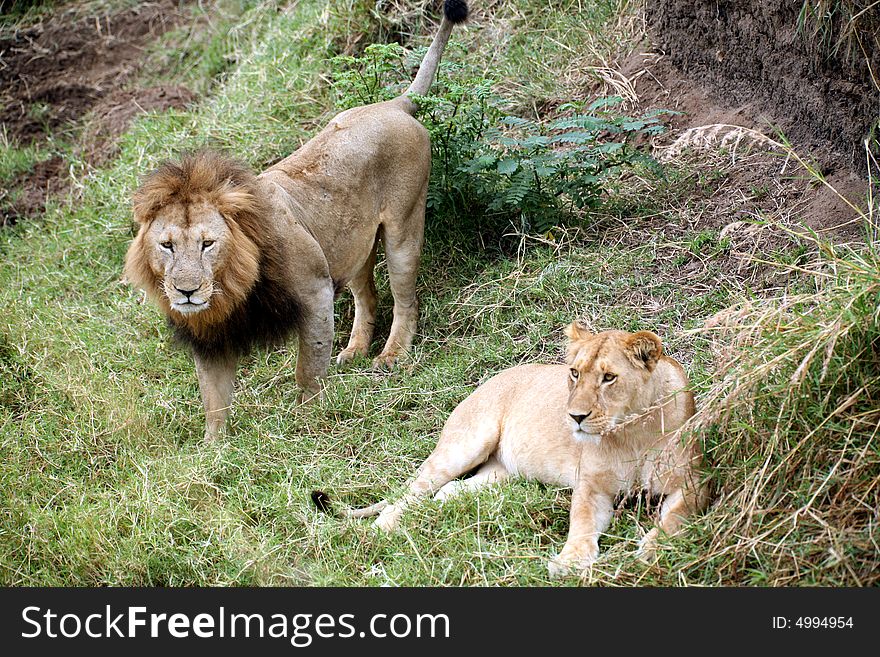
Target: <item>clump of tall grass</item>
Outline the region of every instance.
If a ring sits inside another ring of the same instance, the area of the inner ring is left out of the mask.
[[[872,60],[880,54],[880,5],[870,0],[808,0],[803,3],[797,17],[797,28],[808,46],[819,60],[829,54],[842,56],[849,63],[866,62],[870,70]],[[875,72],[871,71],[871,76],[875,86],[880,88]]]
[[[704,396],[694,426],[704,437],[717,497],[712,521],[715,532],[708,555],[722,581],[774,584],[873,585],[880,583],[880,381],[880,249],[875,203],[869,189],[866,208],[858,209],[867,229],[865,244],[837,247],[809,234],[798,235],[816,248],[813,263],[797,267],[805,286],[796,292],[768,301],[742,303],[714,315],[703,328],[712,338],[718,365],[716,382]],[[872,162],[872,182],[878,171]]]

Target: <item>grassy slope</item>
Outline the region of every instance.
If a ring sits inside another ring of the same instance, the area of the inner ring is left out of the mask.
[[[139,176],[167,154],[207,141],[260,166],[293,149],[325,120],[333,104],[327,86],[328,58],[346,43],[349,26],[366,24],[362,2],[295,2],[285,12],[254,8],[241,21],[248,26],[234,41],[238,63],[194,111],[144,118],[126,135],[121,155],[110,167],[84,179],[79,201],[50,207],[43,219],[0,232],[0,482],[0,582],[7,584],[109,584],[526,585],[547,583],[546,560],[561,547],[568,529],[568,492],[519,481],[439,506],[431,501],[412,511],[400,536],[376,535],[366,523],[343,522],[315,513],[308,492],[319,486],[355,503],[367,503],[399,489],[432,447],[443,421],[459,400],[489,375],[519,362],[559,360],[562,352],[561,327],[575,316],[588,317],[597,327],[650,328],[666,337],[668,350],[688,365],[698,390],[710,380],[702,337],[681,333],[736,299],[711,256],[700,256],[699,294],[679,290],[676,268],[697,259],[699,234],[671,237],[648,231],[636,246],[624,246],[603,230],[575,231],[564,247],[530,242],[519,255],[486,245],[462,226],[429,226],[419,290],[423,306],[422,332],[411,359],[391,375],[370,372],[364,362],[346,371],[332,370],[323,402],[301,409],[294,404],[293,348],[259,352],[243,364],[227,439],[209,447],[200,444],[203,416],[190,357],[171,346],[159,314],[119,280],[122,258],[132,234],[128,201]],[[606,35],[622,13],[618,2],[563,2],[559,14],[528,0],[495,3],[491,28],[460,30],[454,37],[528,107],[570,98],[578,87],[559,73],[574,61],[598,60],[615,46]],[[701,517],[651,569],[635,561],[631,548],[650,523],[649,513],[637,508],[624,510],[612,523],[594,581],[606,583],[742,583],[766,581],[761,573],[724,576],[700,556],[719,520],[712,514]],[[377,341],[388,331],[391,298],[380,272],[380,316]],[[345,297],[338,302],[339,344],[351,322],[351,303]],[[622,199],[622,224],[648,210]]]

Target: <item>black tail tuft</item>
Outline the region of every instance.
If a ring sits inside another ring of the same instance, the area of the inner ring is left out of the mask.
[[[324,513],[331,514],[333,513],[332,504],[329,495],[328,495],[322,491],[316,490],[311,492],[311,498],[318,510]]]
[[[454,23],[460,23],[467,19],[469,11],[466,0],[444,0],[444,13],[447,19]]]

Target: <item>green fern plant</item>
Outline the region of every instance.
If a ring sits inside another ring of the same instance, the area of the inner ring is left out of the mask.
[[[623,100],[618,97],[601,98],[589,104],[571,102],[558,108],[563,117],[542,122],[511,115],[504,109],[513,104],[494,92],[494,81],[474,74],[466,64],[443,63],[431,95],[416,97],[420,107],[419,117],[431,135],[433,164],[427,204],[430,212],[444,221],[460,221],[460,217],[487,217],[506,227],[512,226],[524,232],[546,234],[555,227],[569,223],[585,210],[601,205],[604,181],[625,167],[642,165],[659,171],[659,164],[637,145],[649,137],[663,132],[661,109],[636,118],[614,112]],[[390,99],[402,92],[410,77],[411,61],[407,63],[405,51],[397,44],[368,46],[362,57],[335,57],[334,82],[339,108]]]

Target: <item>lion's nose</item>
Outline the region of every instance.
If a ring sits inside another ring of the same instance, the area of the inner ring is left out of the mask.
[[[193,294],[199,289],[197,288],[191,290],[187,290],[176,287],[174,288],[180,293],[184,295],[189,299],[191,296]]]
[[[579,414],[569,413],[570,417],[579,425],[586,419],[589,418],[592,413],[591,411],[584,414]]]

